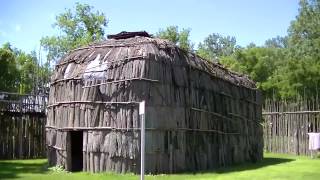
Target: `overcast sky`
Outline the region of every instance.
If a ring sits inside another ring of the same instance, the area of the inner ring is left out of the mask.
[[[14,46],[25,51],[38,50],[39,46],[39,41],[43,36],[57,34],[58,32],[52,28],[56,16],[67,8],[73,8],[76,2],[83,2],[94,6],[96,10],[103,12],[109,20],[108,28],[106,30],[107,34],[117,33],[121,31],[130,31],[145,30],[151,33],[155,33],[161,28],[171,25],[177,25],[181,28],[191,28],[191,40],[196,43],[203,41],[204,38],[211,33],[219,33],[225,35],[235,36],[239,45],[245,46],[252,42],[261,45],[268,39],[273,37],[286,35],[288,26],[298,13],[298,0],[183,0],[179,1],[167,0],[148,1],[130,0],[123,1],[117,0],[76,1],[66,0],[30,0],[26,1],[22,0],[10,0],[1,2],[0,11],[0,45],[8,41]]]

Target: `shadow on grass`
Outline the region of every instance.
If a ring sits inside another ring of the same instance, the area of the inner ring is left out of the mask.
[[[47,167],[47,163],[45,162],[31,162],[21,163],[14,161],[0,161],[0,179],[5,178],[3,179],[10,178],[19,178],[19,174],[23,174],[30,173],[34,174],[37,173],[44,173],[48,170]]]
[[[285,158],[281,158],[267,157],[260,161],[254,163],[252,162],[247,162],[239,164],[232,165],[225,167],[219,167],[214,169],[201,171],[187,172],[179,172],[175,174],[191,174],[196,175],[194,174],[213,173],[219,173],[217,174],[228,173],[237,172],[249,170],[253,170],[269,166],[295,161],[295,159]]]
[[[253,170],[265,167],[279,164],[286,163],[294,161],[294,159],[280,158],[266,157],[268,158],[265,158],[261,161],[254,163],[246,163],[235,165],[229,167],[223,168],[219,168],[214,172],[218,173],[227,173],[240,171]]]

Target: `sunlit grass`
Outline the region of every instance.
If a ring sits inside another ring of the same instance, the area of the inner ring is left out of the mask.
[[[258,163],[248,163],[226,168],[222,168],[212,171],[193,174],[194,173],[188,173],[169,175],[155,175],[157,176],[147,175],[146,179],[195,179],[199,180],[212,179],[257,179],[261,180],[274,179],[291,179],[289,180],[302,179],[306,180],[313,179],[319,179],[320,175],[320,159],[312,159],[308,157],[299,157],[287,155],[271,154],[265,154],[265,157],[263,161]],[[46,159],[37,159],[35,160],[0,160],[0,179],[24,179],[31,180],[35,179],[54,180],[58,179],[59,180],[83,180],[87,179],[91,180],[106,179],[117,179],[122,180],[138,179],[138,176],[133,174],[126,174],[104,173],[93,174],[85,172],[80,172],[72,173],[61,171],[56,171],[51,168],[48,169]]]

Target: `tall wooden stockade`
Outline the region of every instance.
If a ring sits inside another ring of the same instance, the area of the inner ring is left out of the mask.
[[[12,159],[33,158],[46,157],[45,134],[45,123],[46,117],[45,112],[46,108],[47,96],[33,95],[24,95],[13,93],[4,92],[0,92],[0,159]]]
[[[170,173],[184,171],[194,171],[210,169],[246,161],[257,161],[262,159],[263,149],[263,131],[261,123],[262,116],[261,94],[256,90],[255,83],[246,77],[229,71],[218,64],[205,61],[192,53],[183,51],[168,41],[149,37],[145,34],[129,33],[123,33],[103,42],[77,49],[69,53],[56,65],[50,86],[46,134],[48,149],[48,157],[50,165],[61,165],[70,170],[74,169],[73,145],[73,133],[78,132],[83,134],[82,150],[82,170],[94,172],[108,171],[140,173],[140,139],[139,102],[145,101],[146,105],[145,140],[145,173]]]
[[[294,102],[290,101],[282,101],[266,100],[265,102],[263,115],[264,123],[264,134],[265,150],[269,152],[280,153],[286,153],[300,155],[309,155],[310,151],[308,150],[308,146],[309,138],[307,133],[314,132],[320,132],[320,106],[318,98],[310,99],[309,100],[305,99],[295,100]]]

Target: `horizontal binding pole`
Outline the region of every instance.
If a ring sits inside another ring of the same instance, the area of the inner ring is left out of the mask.
[[[208,74],[211,76],[215,77],[230,84],[232,84],[238,87],[241,87],[252,90],[256,90],[258,88],[254,87],[251,87],[247,86],[242,83],[238,84],[234,82],[230,81],[226,79],[224,79],[220,77],[215,73],[210,72],[205,70],[206,69],[200,69],[202,68],[195,66],[197,65],[190,65],[191,68],[195,69]],[[231,76],[231,77],[235,79],[235,77]],[[220,65],[219,68],[221,68]]]
[[[40,97],[48,97],[46,95],[42,95],[28,94],[22,94],[18,93],[6,92],[0,91],[0,94],[11,95],[26,96],[32,96],[37,97],[35,96]]]
[[[234,98],[234,97],[226,93],[222,92],[220,92],[221,95],[226,96],[230,98]]]
[[[52,129],[64,131],[79,130],[85,130],[89,131],[98,130],[102,130],[119,131],[139,131],[141,130],[140,127],[134,128],[125,128],[107,127],[66,127],[60,128],[52,126],[46,126],[47,129]],[[203,129],[182,128],[144,128],[148,131],[189,131],[204,132],[208,132],[221,134],[228,135],[238,135],[241,133],[233,132],[224,132],[219,130]]]
[[[85,69],[85,71],[84,73],[89,73],[87,72],[86,71],[87,70],[94,69],[99,67],[103,65],[114,63],[119,62],[131,60],[144,59],[148,56],[131,56],[133,57],[128,57],[123,59],[110,61],[107,61],[95,66]],[[107,70],[106,68],[105,72]],[[93,71],[88,71],[91,72]]]
[[[50,83],[50,86],[52,86],[52,85],[57,83],[60,82],[72,80],[82,80],[82,78],[81,78],[71,77],[73,78],[69,78],[59,79],[54,81]]]
[[[127,102],[111,102],[95,101],[65,101],[61,102],[57,102],[53,104],[47,106],[47,108],[56,106],[64,104],[92,104],[90,103],[95,104],[122,104],[129,105],[127,104],[137,105],[140,103],[138,102],[131,101]]]
[[[111,44],[98,45],[85,47],[75,49],[70,52],[72,52],[80,50],[89,49],[98,48],[111,47],[115,48],[120,47],[127,47],[137,45],[148,44],[155,43],[151,41],[147,41],[147,42],[130,43],[125,43],[117,45]]]
[[[250,119],[247,119],[246,117],[236,114],[232,113],[228,113],[232,116],[237,117],[243,120],[254,123],[259,125],[263,125],[261,124],[257,121],[254,121]]]
[[[228,117],[222,115],[218,113],[209,111],[203,109],[195,108],[190,108],[191,110],[196,111],[203,112],[215,115],[215,116],[226,119],[231,121],[235,121],[234,120]]]
[[[216,133],[220,134],[229,135],[238,135],[241,133],[233,132],[225,132],[217,130],[205,129],[199,129],[183,128],[178,128],[178,130],[191,131],[206,132]]]
[[[66,150],[59,147],[50,145],[48,145],[46,146],[59,150],[64,151]]]
[[[247,101],[249,103],[251,103],[257,105],[262,105],[254,101],[248,100],[250,99],[240,98],[240,100]]]
[[[44,126],[48,129],[62,130],[66,131],[73,130],[118,130],[122,131],[135,130],[140,130],[140,128],[124,128],[108,127],[66,127],[60,128],[53,126]]]
[[[109,61],[99,64],[99,65],[88,68],[89,69],[91,69],[99,67],[103,65],[114,63],[119,62],[130,60],[143,59],[147,56],[132,56],[134,57],[130,57],[124,58],[119,60]],[[74,60],[64,62],[56,65],[56,67],[57,67],[67,64],[74,62],[76,62],[76,59],[72,59]]]
[[[158,82],[160,81],[158,80],[151,79],[145,78],[130,78],[128,79],[122,79],[118,80],[110,81],[103,83],[87,86],[83,86],[82,88],[94,87],[96,86],[108,84],[123,82],[127,81],[138,80],[153,82],[157,83]],[[71,80],[86,80],[82,78],[66,78],[64,79],[60,79],[55,81],[51,83],[50,82],[50,86],[51,86],[59,82]]]
[[[262,115],[274,115],[289,114],[309,114],[316,113],[320,113],[320,111],[296,111],[294,112],[263,112]]]
[[[254,101],[252,101],[248,99],[243,98],[239,98],[240,101],[245,101],[249,103],[255,104],[256,105],[260,105],[260,104]],[[234,99],[235,98],[231,95],[223,92],[216,92],[224,96]]]
[[[158,80],[143,78],[131,78],[129,79],[124,79],[112,81],[108,81],[104,83],[101,83],[87,86],[83,86],[82,88],[86,88],[95,87],[97,86],[109,84],[123,82],[137,80],[152,82],[157,83],[160,81]]]
[[[213,112],[201,109],[195,108],[191,108],[191,110],[202,112],[203,112],[215,115],[215,116],[223,118],[234,122],[234,120],[228,117],[222,115],[218,113]],[[235,117],[242,118],[240,119],[248,121],[254,123],[255,123],[259,125],[261,125],[260,123],[246,118],[242,116],[236,114],[230,113],[229,114]]]
[[[23,105],[38,106],[44,106],[44,104],[34,103],[36,101],[42,101],[40,100],[32,100],[25,99],[17,101],[15,100],[0,100],[0,102],[6,103],[19,104]]]
[[[22,116],[26,114],[30,114],[39,115],[39,114],[45,116],[46,116],[44,110],[46,108],[42,108],[41,111],[32,111],[32,109],[24,109],[20,108],[6,109],[1,109],[0,107],[0,112],[6,114],[17,114],[18,116]]]

